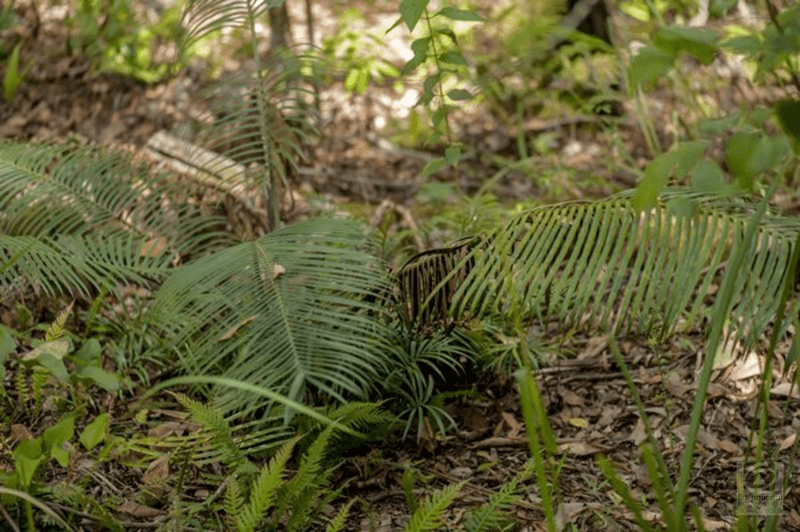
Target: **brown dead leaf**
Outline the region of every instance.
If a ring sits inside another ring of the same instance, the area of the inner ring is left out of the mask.
[[[684,383],[681,377],[675,373],[669,373],[666,378],[664,384],[667,390],[674,396],[678,398],[682,398],[686,396],[688,392],[692,391],[692,385]]]
[[[10,435],[9,440],[12,445],[16,443],[33,439],[33,435],[29,429],[25,426],[20,424],[12,424],[10,427]]]
[[[744,359],[736,362],[731,369],[729,374],[729,378],[735,381],[741,381],[761,374],[763,366],[758,356],[755,352],[750,352]]]
[[[507,435],[508,438],[516,438],[524,428],[522,424],[517,421],[513,414],[509,412],[501,412],[502,419],[509,425],[509,431]]]
[[[608,345],[608,336],[594,336],[586,343],[586,347],[582,352],[578,354],[577,359],[580,360],[592,359],[604,351]]]
[[[143,481],[146,485],[151,486],[163,484],[169,476],[169,460],[168,456],[164,455],[153,461],[148,467],[143,476]]]
[[[799,387],[791,382],[785,382],[777,385],[773,387],[770,391],[771,394],[780,396],[785,397],[791,396],[796,398],[800,398],[800,387]]]
[[[158,438],[162,438],[175,435],[183,435],[186,424],[182,422],[169,421],[161,424],[148,430],[147,435],[149,437]]]
[[[718,447],[722,450],[726,452],[734,455],[738,455],[743,454],[741,450],[737,445],[730,441],[725,439],[723,439],[718,441]]]
[[[470,447],[477,448],[511,447],[528,447],[528,438],[523,436],[514,438],[504,437],[492,437],[473,443]]]
[[[702,428],[698,428],[697,441],[698,442],[708,449],[712,449],[714,450],[719,448],[719,442],[715,435]],[[675,428],[673,432],[681,437],[685,440],[689,427],[688,423]]]
[[[717,530],[727,530],[730,525],[723,521],[713,520],[704,516],[701,516],[702,518],[704,529],[710,532]]]
[[[259,316],[255,315],[252,315],[232,327],[216,341],[220,342],[225,341],[231,338],[243,327],[255,320]]]
[[[796,439],[797,433],[795,432],[783,439],[780,443],[779,447],[780,451],[784,451],[790,448],[794,445]]]
[[[579,407],[584,405],[584,399],[580,396],[571,391],[563,389],[559,393],[564,403],[570,406],[577,406]]]
[[[163,252],[168,242],[167,237],[162,236],[150,239],[143,244],[140,251],[140,257],[148,257],[152,258],[159,257]]]
[[[647,437],[643,420],[639,418],[636,425],[629,438],[635,445],[639,445],[646,440]]]
[[[164,512],[151,507],[142,505],[133,501],[127,500],[115,509],[117,512],[124,513],[136,518],[145,519],[151,519],[163,515]]]
[[[557,449],[561,453],[566,453],[572,456],[576,456],[580,457],[592,455],[602,452],[606,452],[610,449],[607,447],[595,445],[587,442],[571,442],[560,444]]]
[[[286,268],[280,264],[274,262],[273,267],[273,279],[277,279],[282,275],[286,273]]]

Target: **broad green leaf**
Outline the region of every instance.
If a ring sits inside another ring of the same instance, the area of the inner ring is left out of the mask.
[[[427,6],[429,0],[402,0],[399,7],[400,14],[402,19],[406,24],[410,31],[413,31],[421,16]]]
[[[709,160],[702,160],[692,175],[691,182],[692,188],[698,192],[709,194],[727,194],[733,191],[725,181],[724,173],[717,163]]]
[[[462,89],[451,89],[447,94],[448,97],[454,101],[460,101],[469,100],[473,97],[469,91]]]
[[[445,164],[445,159],[440,157],[431,160],[427,163],[423,169],[422,174],[424,178],[426,178],[438,172]]]
[[[774,111],[772,107],[762,107],[753,109],[746,113],[745,118],[745,122],[749,125],[758,128],[762,127],[763,124],[774,116]]]
[[[85,342],[77,352],[72,355],[72,359],[76,364],[85,366],[94,365],[99,366],[102,362],[101,358],[102,348],[98,340],[92,338]]]
[[[650,19],[650,11],[644,3],[640,1],[630,1],[624,2],[620,5],[620,10],[625,14],[633,18],[642,22],[648,22]]]
[[[720,45],[730,51],[736,53],[749,55],[753,55],[759,52],[762,45],[761,41],[757,35],[751,35],[747,36],[741,36],[732,38],[725,41]]]
[[[631,202],[636,209],[644,209],[652,207],[655,203],[658,196],[677,167],[678,177],[682,178],[695,166],[709,145],[708,141],[701,140],[677,144],[668,152],[657,157],[650,162],[645,170],[644,177],[637,187]]]
[[[4,98],[7,102],[11,102],[15,99],[19,85],[22,81],[22,77],[19,71],[19,56],[22,43],[18,43],[14,48],[9,58],[5,63],[4,88]]]
[[[718,38],[715,32],[703,29],[678,26],[660,28],[653,37],[653,43],[659,48],[674,57],[681,52],[686,52],[704,64],[711,64],[718,49],[717,43]]]
[[[454,166],[459,162],[461,155],[461,150],[460,146],[454,145],[448,147],[445,151],[445,159],[449,165]]]
[[[629,74],[629,81],[631,88],[635,88],[643,84],[651,83],[673,67],[675,58],[668,53],[651,45],[647,45],[632,59]]]
[[[109,420],[109,413],[103,413],[98,416],[84,428],[79,438],[80,442],[87,451],[90,451],[105,439]]]
[[[446,6],[439,11],[435,15],[441,15],[452,20],[459,21],[469,21],[482,22],[486,20],[483,17],[475,12],[458,9],[450,6]]]
[[[43,447],[45,452],[50,452],[53,447],[70,440],[74,434],[75,416],[73,415],[69,415],[44,431],[43,438]]]
[[[773,137],[764,136],[760,141],[756,153],[756,162],[759,173],[777,169],[791,149],[788,137],[782,135],[778,135]]]
[[[359,69],[355,68],[351,68],[348,72],[344,82],[344,85],[347,90],[355,93],[359,74]]]
[[[418,196],[423,201],[438,204],[442,204],[453,198],[456,193],[454,186],[450,183],[445,183],[433,181],[424,183],[420,188]]]
[[[678,164],[678,176],[682,178],[687,175],[689,171],[695,167],[702,156],[711,144],[709,141],[703,140],[684,142],[677,145],[674,149],[670,150],[673,154]]]
[[[738,133],[731,138],[725,150],[726,162],[731,173],[736,177],[741,188],[751,191],[753,183],[753,177],[763,172],[775,169],[782,161],[790,149],[788,139],[783,136],[772,138],[762,134],[754,133]]]
[[[461,53],[455,50],[450,50],[443,53],[439,56],[440,60],[443,62],[466,66],[469,65]]]
[[[49,370],[52,375],[63,382],[68,381],[68,373],[63,361],[64,356],[68,353],[70,348],[69,341],[65,340],[57,340],[44,343],[22,356],[22,361],[28,365],[34,363],[42,366]]]
[[[31,440],[27,440],[19,443],[12,453],[14,457],[15,470],[19,476],[20,482],[26,491],[30,486],[39,465],[45,458],[42,449],[42,439],[41,437]]]
[[[403,69],[403,74],[409,74],[427,59],[427,51],[430,40],[429,38],[421,38],[412,42],[411,48],[414,53],[414,57],[407,62]]]
[[[716,119],[709,119],[703,120],[698,123],[698,132],[705,135],[717,135],[728,131],[736,125],[741,117],[741,113],[737,111],[725,117]]]
[[[16,350],[16,343],[8,329],[4,326],[0,325],[0,383],[5,378],[5,371],[4,364],[8,355]]]
[[[454,45],[458,45],[457,37],[455,33],[452,29],[448,28],[435,28],[434,32],[445,36],[449,38],[453,43]]]
[[[800,153],[800,100],[788,98],[780,101],[775,104],[775,112],[778,120],[783,130],[792,140],[793,146],[796,153]]]
[[[74,415],[69,415],[61,420],[55,425],[44,431],[43,438],[43,447],[45,452],[58,461],[62,467],[66,467],[69,462],[69,457],[71,450],[67,444],[72,439],[74,432],[75,419]]]
[[[112,392],[119,390],[120,384],[119,378],[114,374],[106,371],[100,367],[96,366],[87,366],[76,369],[75,377],[85,381],[89,381],[101,387],[107,391]]]
[[[728,170],[738,179],[750,177],[757,172],[753,158],[762,135],[754,133],[745,133],[741,132],[732,136],[727,145],[725,151],[725,157]]]
[[[452,112],[454,109],[454,107],[450,105],[440,105],[434,112],[431,117],[431,121],[434,127],[439,127],[446,118],[448,113]]]
[[[359,94],[363,94],[366,90],[369,80],[369,72],[365,67],[359,70],[358,80],[356,86],[356,92]]]

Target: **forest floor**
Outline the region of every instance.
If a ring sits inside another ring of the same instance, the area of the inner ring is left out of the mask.
[[[625,530],[633,528],[633,517],[615,495],[594,459],[599,453],[608,456],[622,478],[642,499],[653,491],[638,447],[645,439],[644,427],[622,374],[610,355],[607,338],[584,331],[561,331],[555,326],[539,333],[545,370],[537,375],[563,462],[558,475],[558,521],[581,530]],[[24,36],[38,32],[25,48],[27,71],[14,103],[0,105],[0,137],[22,140],[78,140],[123,149],[149,160],[146,143],[158,131],[174,132],[199,112],[193,98],[206,82],[193,67],[164,82],[147,85],[119,75],[96,73],[89,58],[65,52],[68,29],[61,23],[64,13],[48,2],[38,2],[40,15],[38,30],[31,15],[15,31]],[[406,466],[417,468],[420,494],[463,479],[468,481],[446,517],[454,530],[467,512],[517,473],[530,454],[514,379],[510,376],[480,377],[466,374],[461,384],[478,392],[478,397],[457,399],[447,408],[458,424],[444,436],[425,429],[419,440],[393,441],[346,458],[336,473],[346,495],[364,498],[368,505],[355,507],[350,529],[386,532],[401,529],[410,514],[400,482]],[[490,176],[497,177],[493,192],[504,204],[598,198],[633,186],[649,155],[631,107],[625,102],[620,115],[602,120],[577,110],[572,116],[530,118],[525,135],[547,135],[548,148],[521,171],[510,163],[518,157],[516,132],[500,117],[477,105],[456,113],[454,118],[467,155],[458,170],[446,170],[434,178],[453,194],[440,200],[452,206],[460,196],[475,194]],[[360,213],[366,219],[392,217],[390,231],[417,230],[434,207],[420,174],[432,153],[400,146],[381,126],[405,120],[417,93],[410,82],[399,92],[387,84],[354,96],[337,83],[322,90],[325,137],[298,176],[301,204],[308,195],[322,197],[341,210]],[[737,503],[736,471],[748,447],[763,352],[743,352],[734,345],[730,364],[716,371],[706,403],[690,490],[690,503],[700,508],[706,531],[730,529]],[[706,355],[704,329],[699,325],[659,342],[634,337],[620,339],[620,346],[671,471],[677,471],[696,390],[698,364]],[[146,471],[121,466],[94,472],[88,492],[101,499],[112,496],[121,500],[116,513],[129,530],[148,530],[166,517],[161,507],[133,503]],[[798,397],[787,400],[789,390],[778,366],[769,411],[770,437],[784,453],[776,457],[788,467],[800,420]],[[704,94],[730,109],[771,101],[776,94],[738,81],[709,87]],[[511,510],[523,530],[545,530],[534,484]],[[371,2],[365,19],[374,35],[382,35],[397,16],[395,2]],[[669,117],[679,105],[673,97],[657,92],[649,96],[661,137],[670,138]],[[159,437],[165,424],[183,419],[179,413],[165,409],[137,427],[141,436]],[[800,529],[800,492],[795,488],[785,498],[782,518],[785,529]],[[97,397],[97,403],[107,405],[116,424],[131,425],[135,413],[116,397]],[[7,443],[40,430],[34,423],[0,428]],[[336,17],[319,6],[320,34],[334,32]],[[213,490],[210,486],[191,486],[181,496],[200,502]],[[777,200],[787,212],[800,212],[797,196],[785,191]],[[655,526],[664,524],[655,502],[644,517]],[[443,243],[424,235],[415,244],[426,247]],[[233,59],[224,66],[222,76],[243,66]],[[4,310],[0,322],[14,326],[13,313]],[[778,358],[787,356],[789,344],[778,345]],[[296,27],[303,28],[302,13],[292,13]],[[8,457],[0,456],[0,467],[9,467]],[[94,529],[87,518],[84,530]]]

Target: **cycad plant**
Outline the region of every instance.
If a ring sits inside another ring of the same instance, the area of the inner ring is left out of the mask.
[[[361,395],[376,382],[384,363],[382,346],[388,334],[384,324],[382,302],[387,289],[387,277],[378,261],[365,248],[367,242],[360,224],[346,220],[318,219],[288,226],[251,242],[243,243],[186,265],[175,272],[156,294],[156,313],[159,323],[182,348],[183,366],[189,373],[221,376],[264,387],[300,403],[311,397],[341,399],[347,394]],[[228,413],[264,406],[249,394],[232,391],[220,394],[218,406]]]
[[[745,227],[755,206],[743,196],[701,194],[688,189],[666,189],[651,208],[640,210],[632,204],[630,191],[605,200],[539,207],[517,215],[493,231],[455,245],[421,254],[409,261],[397,274],[407,320],[423,328],[450,320],[489,315],[508,316],[519,312],[528,319],[556,317],[567,327],[581,326],[622,333],[637,333],[662,338],[683,324],[694,324],[711,314],[706,299],[715,289],[732,253],[742,246]],[[779,307],[782,283],[787,272],[800,225],[800,220],[773,212],[762,217],[756,238],[746,251],[749,275],[739,277],[726,331],[751,344],[768,328]],[[785,314],[789,319],[777,325],[783,333],[798,309],[795,299]]]
[[[261,228],[255,233],[272,231],[278,227],[280,217],[279,206],[283,190],[290,185],[289,178],[297,160],[305,156],[308,137],[316,132],[314,114],[311,107],[313,82],[306,79],[308,73],[317,71],[312,56],[294,54],[294,50],[269,50],[266,54],[261,51],[261,40],[256,30],[271,7],[283,2],[244,0],[211,1],[207,0],[190,0],[184,9],[183,23],[186,33],[180,49],[189,54],[197,42],[210,39],[221,29],[237,29],[245,36],[252,58],[238,74],[224,77],[207,88],[204,99],[208,113],[194,142],[221,155],[217,159],[205,161],[200,167],[211,179],[223,182],[226,189],[239,188],[255,198],[255,207],[262,210]]]
[[[173,261],[206,253],[229,244],[233,239],[223,233],[224,219],[204,210],[191,201],[193,188],[165,174],[152,175],[148,169],[121,155],[76,145],[48,146],[0,141],[0,288],[28,289],[27,283],[49,295],[68,294],[89,297],[106,287],[112,290],[122,283],[131,282],[146,285],[162,279]]]

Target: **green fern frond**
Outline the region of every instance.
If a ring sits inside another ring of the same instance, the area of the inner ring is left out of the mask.
[[[329,413],[328,417],[337,421],[347,426],[351,426],[357,430],[362,431],[368,427],[387,425],[394,423],[397,419],[391,412],[381,409],[381,403],[376,403],[353,401],[345,404]]]
[[[344,527],[348,518],[351,507],[355,501],[350,499],[344,506],[340,508],[336,515],[328,524],[324,532],[337,532],[341,531]]]
[[[508,518],[503,512],[507,511],[513,503],[519,500],[518,489],[520,484],[533,476],[535,472],[535,461],[531,458],[525,464],[522,470],[509,481],[502,485],[499,491],[492,495],[486,503],[476,510],[470,513],[469,517],[465,524],[465,529],[469,532],[489,532],[498,528]]]
[[[206,430],[210,438],[210,445],[223,462],[233,469],[238,469],[250,462],[235,439],[230,425],[219,410],[212,406],[201,403],[181,394],[174,394],[179,403],[189,411],[191,418]]]
[[[240,516],[244,507],[244,500],[239,482],[233,474],[224,481],[226,482],[225,495],[223,507],[227,517],[234,526],[239,530],[237,516]]]
[[[66,332],[65,325],[72,311],[73,303],[70,303],[65,309],[58,314],[56,318],[48,327],[45,333],[45,342],[51,342],[57,340],[63,337]]]
[[[29,370],[31,373],[31,387],[33,399],[33,411],[37,413],[41,412],[45,387],[52,377],[52,373],[46,368],[38,366],[35,366]],[[18,370],[18,371],[22,372],[23,367],[21,365]]]
[[[444,513],[455,498],[460,490],[466,484],[466,480],[455,484],[449,485],[434,493],[421,502],[404,530],[407,532],[421,532],[433,530],[441,526],[441,521]]]
[[[302,530],[306,525],[315,507],[314,502],[319,500],[324,487],[326,487],[334,469],[323,467],[324,455],[333,432],[333,427],[329,427],[320,434],[303,454],[301,462],[296,474],[286,485],[286,489],[282,497],[282,503],[278,512],[281,516],[285,510],[291,510],[286,527],[287,531]]]
[[[286,466],[299,436],[285,443],[259,473],[250,489],[249,503],[243,510],[241,517],[237,517],[237,524],[242,526],[238,529],[252,532],[265,517],[267,512],[275,503],[278,490],[284,482],[283,477]]]
[[[446,258],[432,262],[421,257],[410,263],[398,274],[407,304],[415,313],[410,318],[424,324],[442,322],[446,316],[505,315],[516,305],[528,317],[556,316],[565,325],[666,336],[681,322],[692,323],[710,311],[704,301],[732,252],[742,244],[742,236],[752,210],[744,199],[733,197],[709,197],[681,189],[665,190],[654,208],[639,213],[632,205],[630,192],[604,200],[540,207],[521,214],[477,243],[466,257],[456,260],[464,248],[444,250]],[[800,225],[800,220],[775,214],[763,217],[756,244],[749,251],[751,274],[740,278],[730,323],[738,338],[752,342],[773,320],[780,298],[780,288]],[[421,282],[427,274],[440,288]],[[784,331],[787,324],[778,324]]]

